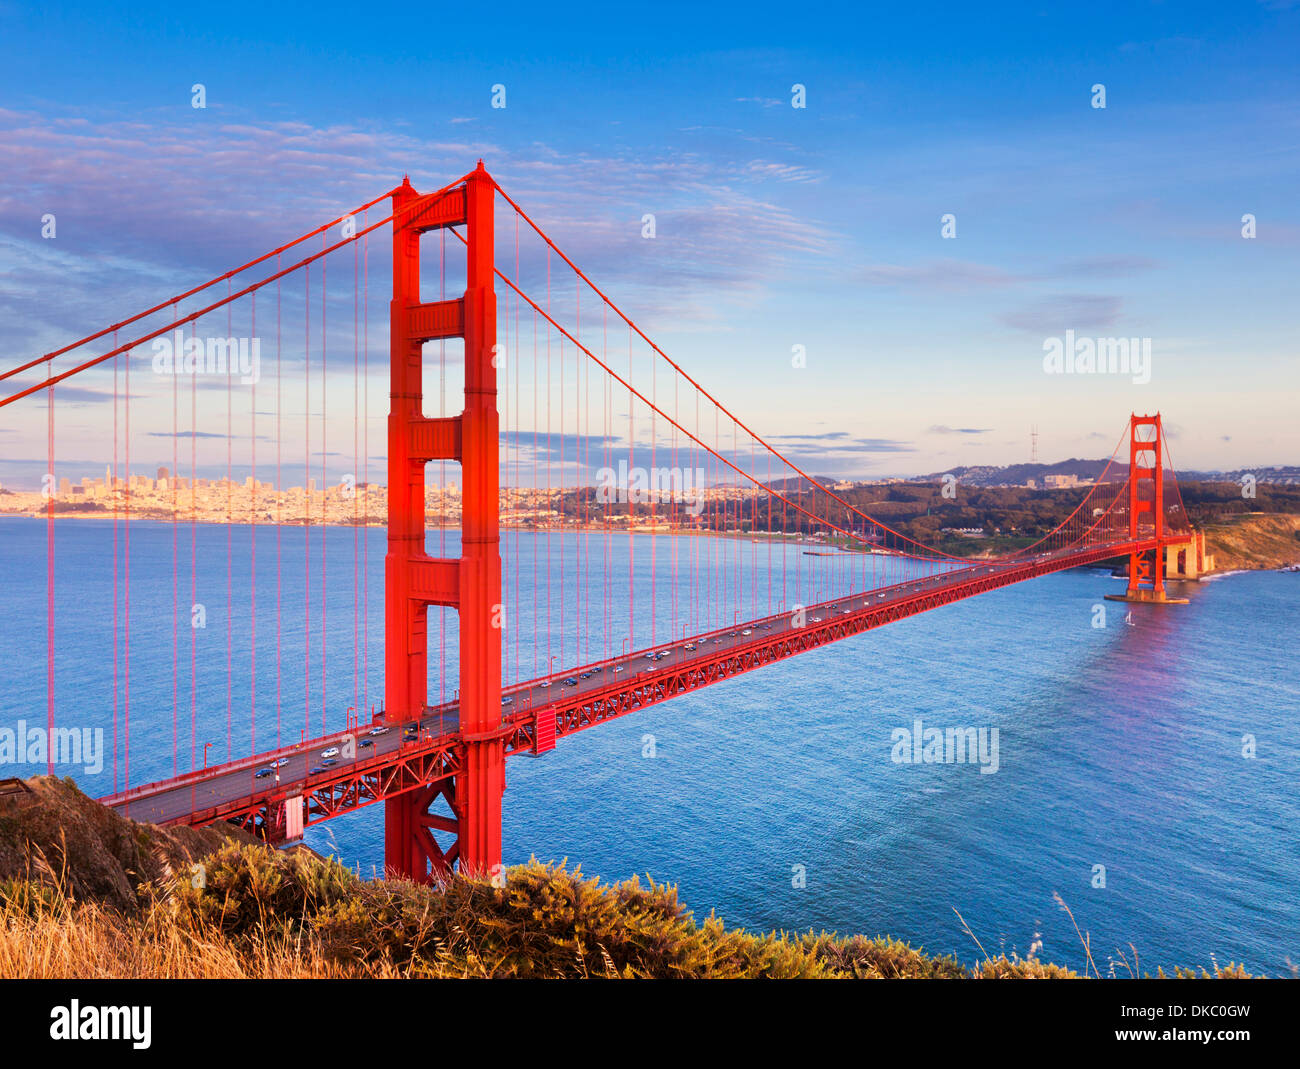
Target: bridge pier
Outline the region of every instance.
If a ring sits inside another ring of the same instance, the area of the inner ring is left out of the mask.
[[[1215,570],[1215,560],[1212,554],[1206,553],[1204,531],[1197,530],[1192,532],[1190,543],[1180,547],[1169,547],[1166,553],[1165,574],[1166,579],[1199,581],[1200,577]]]
[[[1163,590],[1156,592],[1149,590],[1138,589],[1124,594],[1108,594],[1104,596],[1108,600],[1134,603],[1151,604],[1188,604],[1190,599],[1170,596]]]

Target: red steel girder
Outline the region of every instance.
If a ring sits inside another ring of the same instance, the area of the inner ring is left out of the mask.
[[[596,691],[559,696],[544,707],[515,711],[492,739],[508,755],[535,751],[539,718],[553,717],[556,736],[564,736],[895,621],[1041,575],[1155,549],[1156,539],[1104,544],[1066,555],[1012,565],[973,565],[970,575],[939,587],[889,599],[791,631],[758,636],[751,642],[696,658],[687,663],[665,665]],[[222,805],[189,813],[170,822],[200,825],[226,820],[274,838],[282,833],[284,799],[301,795],[305,801],[304,824],[313,824],[389,799],[412,796],[412,835],[416,836],[436,875],[440,865],[457,859],[456,847],[432,853],[427,849],[432,830],[455,832],[460,821],[428,814],[418,792],[430,799],[442,793],[455,815],[464,812],[455,787],[465,770],[466,738],[458,731],[404,743],[399,749],[266,791],[254,791]],[[124,812],[135,802],[216,775],[265,764],[271,754],[143,786],[105,801]],[[880,593],[875,589],[841,597],[839,601],[863,599]],[[1191,536],[1164,536],[1163,544],[1181,544]],[[310,750],[338,740],[332,736],[306,744]],[[805,610],[809,618],[826,608],[815,604]],[[712,636],[692,637],[700,643]],[[547,749],[547,731],[541,741]]]
[[[300,795],[305,803],[304,826],[317,823],[391,798],[395,798],[461,772],[462,747],[457,736],[451,734],[405,745],[390,754],[378,755],[363,762],[338,766],[298,784],[281,785],[273,790],[249,795],[193,813],[175,823],[199,826],[226,821],[250,830],[283,828],[282,810],[286,799]],[[165,790],[169,783],[154,785]]]
[[[842,639],[973,596],[1045,574],[1096,563],[1125,554],[1135,545],[1127,542],[1096,547],[1067,557],[1025,562],[1012,567],[1000,566],[961,582],[889,601],[798,629],[760,637],[745,646],[731,648],[681,664],[664,666],[604,689],[566,697],[562,695],[542,709],[521,710],[508,719],[512,729],[505,746],[508,755],[535,750],[538,718],[553,714],[556,721],[555,735],[561,737]],[[838,601],[866,597],[866,592],[843,596]],[[813,616],[821,606],[808,606],[806,613]],[[1148,549],[1152,543],[1136,543],[1140,549]],[[691,641],[702,641],[710,636],[698,636]]]

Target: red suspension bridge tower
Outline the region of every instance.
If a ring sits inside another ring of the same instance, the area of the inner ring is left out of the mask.
[[[1185,537],[1171,538],[1167,528],[1163,476],[1163,430],[1161,417],[1159,413],[1153,416],[1132,414],[1129,427],[1128,534],[1133,543],[1154,541],[1154,546],[1130,550],[1127,588],[1124,595],[1110,595],[1111,600],[1184,604],[1188,599],[1168,597],[1165,589],[1166,554],[1170,542],[1184,543]]]
[[[505,758],[501,716],[501,569],[498,508],[499,491],[493,212],[494,184],[481,162],[463,184],[442,193],[419,196],[407,181],[393,194],[393,298],[391,306],[391,403],[388,433],[389,510],[385,602],[386,629],[385,700],[387,722],[396,726],[421,718],[427,706],[427,618],[429,605],[454,607],[459,613],[459,726],[465,745],[455,775],[385,802],[385,865],[394,874],[426,882],[458,862],[463,872],[490,874],[501,861],[501,816]],[[462,470],[462,531],[460,559],[430,558],[425,547],[425,464],[441,459],[459,462]],[[420,298],[420,237],[429,230],[463,225],[466,242],[466,289],[463,297],[423,304]],[[464,410],[458,417],[428,418],[422,408],[422,347],[427,340],[464,338]],[[444,851],[433,836],[435,830],[456,834],[455,844]],[[454,816],[431,815],[428,807],[441,796]]]

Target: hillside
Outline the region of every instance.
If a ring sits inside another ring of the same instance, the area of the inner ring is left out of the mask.
[[[927,954],[894,939],[824,934],[753,933],[727,927],[712,915],[699,922],[679,901],[674,887],[635,879],[609,886],[564,867],[531,863],[508,870],[505,887],[458,876],[439,888],[392,880],[365,881],[341,865],[303,850],[276,851],[215,829],[196,832],[137,825],[106,811],[66,781],[42,778],[29,781],[34,795],[0,800],[0,977],[202,977],[861,978],[1065,978],[1077,973],[1030,957],[985,957],[971,965]],[[193,878],[189,863],[204,848],[210,851]],[[1231,964],[1218,975],[1246,975]]]
[[[71,899],[92,900],[119,909],[134,909],[140,885],[167,877],[229,841],[254,842],[252,838],[232,828],[165,828],[133,822],[86,797],[69,778],[35,777],[25,782],[30,791],[0,795],[0,881],[28,881],[61,886]]]
[[[1206,550],[1214,555],[1216,570],[1269,569],[1300,563],[1300,513],[1266,515],[1254,514],[1206,525]]]

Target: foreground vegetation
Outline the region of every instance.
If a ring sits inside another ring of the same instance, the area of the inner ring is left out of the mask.
[[[0,842],[0,859],[28,858],[22,873],[0,871],[0,977],[177,978],[433,977],[609,978],[1067,978],[1078,973],[1031,957],[985,957],[969,967],[949,956],[931,956],[898,940],[824,934],[751,933],[727,927],[712,915],[698,923],[669,886],[635,879],[609,887],[564,867],[531,863],[508,870],[504,887],[458,876],[440,888],[393,880],[366,881],[336,862],[302,849],[279,851],[236,837],[201,855],[208,842],[177,843],[166,831],[126,821],[81,795],[70,782],[38,778],[36,794],[20,806],[7,800],[0,809],[0,834],[13,836],[50,804],[84,811],[130,862],[146,862],[148,875],[124,865],[120,874],[133,888],[130,897],[98,893],[75,868],[91,862],[111,868],[103,855],[44,826],[38,836]],[[1245,976],[1231,965],[1217,975]]]

